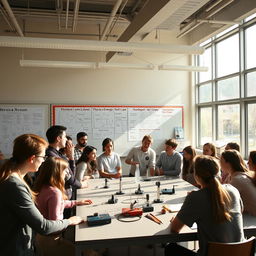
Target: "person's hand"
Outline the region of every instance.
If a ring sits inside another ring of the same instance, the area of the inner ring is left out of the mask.
[[[88,199],[84,199],[84,200],[77,201],[76,204],[77,205],[88,205],[92,204],[92,201]]]
[[[84,222],[83,218],[82,218],[79,216],[73,216],[69,218],[70,224],[71,225],[77,225],[83,222]]]
[[[72,142],[73,141],[69,141],[69,139],[66,143],[66,154],[69,160],[74,160],[74,146]]]
[[[88,186],[88,182],[85,180],[80,183],[82,184],[81,188],[87,188]]]
[[[157,176],[161,176],[164,175],[164,172],[162,168],[156,170],[156,174]]]
[[[120,178],[121,177],[121,173],[117,172],[117,173],[113,175],[113,178]]]

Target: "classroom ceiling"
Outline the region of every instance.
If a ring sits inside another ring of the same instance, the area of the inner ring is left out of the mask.
[[[172,31],[175,38],[187,38],[200,27],[207,27],[202,34],[205,38],[215,30],[227,25],[231,26],[233,21],[252,8],[253,5],[256,9],[256,0],[0,0],[0,35],[9,36],[53,38],[60,38],[130,42],[139,42],[144,41],[148,42],[148,38],[152,38],[152,32],[157,35],[157,31]],[[193,40],[182,40],[183,43],[193,44],[201,38],[193,38]],[[106,56],[107,61],[111,59],[115,53],[110,51]],[[228,16],[227,13],[237,12],[237,9],[244,13]],[[219,23],[217,19],[219,16],[226,21]],[[214,30],[209,23],[216,23]]]

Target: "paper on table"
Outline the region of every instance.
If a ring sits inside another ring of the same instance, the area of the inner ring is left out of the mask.
[[[167,206],[170,210],[172,212],[178,212],[181,208],[183,204],[181,203],[177,204],[171,204]]]

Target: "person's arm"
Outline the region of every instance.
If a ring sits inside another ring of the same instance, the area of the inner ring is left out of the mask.
[[[73,223],[67,219],[63,220],[59,220],[53,221],[45,219],[36,207],[26,186],[22,184],[13,183],[9,188],[8,195],[8,204],[11,211],[15,212],[19,220],[20,218],[21,223],[24,223],[30,226],[34,230],[40,234],[45,235],[61,231]]]
[[[156,155],[155,151],[152,150],[149,162],[150,174],[152,176],[156,175],[155,174],[156,160]]]
[[[156,175],[160,175],[158,176],[164,175],[164,172],[162,168],[162,153],[161,153],[156,163],[156,165],[155,169]]]
[[[63,201],[61,192],[56,190],[54,191],[51,190],[49,193],[51,193],[51,195],[48,199],[48,204],[47,202],[48,209],[47,207],[48,216],[50,220],[60,220],[60,214],[62,214],[63,213],[62,204]]]
[[[87,168],[87,164],[85,162],[81,162],[77,165],[76,170],[76,176],[75,174],[76,179],[80,181],[80,183],[83,179],[85,172]]]
[[[183,228],[184,224],[177,216],[175,218],[171,220],[171,233],[179,233],[182,228]]]

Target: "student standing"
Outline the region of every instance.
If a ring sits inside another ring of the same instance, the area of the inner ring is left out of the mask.
[[[240,154],[237,150],[227,150],[222,153],[220,162],[221,164],[221,169],[226,172],[228,172],[230,176],[230,180],[229,183],[238,189],[242,198],[244,206],[244,212],[248,213],[252,215],[256,216],[256,187],[251,177],[249,177],[249,171],[247,168],[245,163]]]
[[[156,173],[159,175],[175,176],[179,176],[181,171],[182,156],[176,151],[177,146],[177,142],[173,139],[167,139],[165,143],[165,151],[162,151],[156,164]]]
[[[71,199],[73,190],[74,190],[78,188],[83,188],[87,187],[87,182],[82,182],[78,181],[75,177],[75,171],[74,152],[74,148],[72,144],[73,143],[66,143],[67,141],[66,134],[66,130],[67,128],[63,126],[55,125],[56,126],[52,126],[47,130],[46,134],[47,140],[48,138],[49,145],[46,151],[46,155],[48,156],[57,157],[61,158],[65,160],[69,163],[69,165],[66,171],[65,186],[66,192],[68,196],[69,199]],[[65,147],[66,147],[66,156],[62,154],[59,150]]]
[[[76,138],[77,136],[77,143],[74,149],[74,158],[76,164],[78,160],[81,156],[85,147],[87,146],[88,137],[87,133],[83,132],[78,132]]]
[[[126,158],[125,161],[126,164],[131,165],[130,170],[130,175],[128,175],[132,177],[135,176],[136,165],[138,164],[139,165],[140,173],[141,176],[146,176],[147,174],[148,169],[150,169],[150,175],[154,177],[155,171],[155,167],[156,155],[155,151],[151,148],[151,146],[153,142],[153,138],[149,135],[145,135],[142,140],[142,145],[140,146],[135,147],[131,149]]]
[[[101,177],[110,178],[118,178],[121,176],[122,172],[121,161],[119,155],[113,151],[114,149],[114,145],[112,139],[108,138],[107,138],[102,141],[103,153],[97,158],[98,168]]]
[[[26,174],[30,172],[37,172],[39,167],[45,159],[45,150],[47,146],[47,142],[42,138],[36,135],[30,134],[25,134],[18,137],[14,140],[14,144],[12,157],[0,168],[0,202],[2,209],[0,212],[0,223],[1,227],[0,234],[0,239],[1,243],[0,250],[0,255],[12,256],[30,255],[34,255],[33,241],[35,232],[38,232],[39,234],[46,235],[64,230],[67,226],[79,224],[82,220],[81,218],[75,216],[68,219],[53,221],[48,220],[44,218],[36,207],[33,200],[34,196],[29,187],[23,179]]]
[[[215,242],[229,243],[232,242],[239,242],[244,240],[242,213],[242,202],[238,190],[229,184],[222,185],[216,176],[220,170],[217,162],[213,157],[207,156],[197,156],[195,160],[195,180],[200,185],[201,189],[197,191],[192,191],[186,198],[181,209],[171,223],[171,232],[175,233],[179,233],[183,226],[186,225],[190,227],[195,223],[197,223],[199,243],[199,249],[197,253],[171,242],[165,249],[165,256],[177,255],[190,256],[197,255],[202,256],[206,255],[207,245],[208,241]]]

